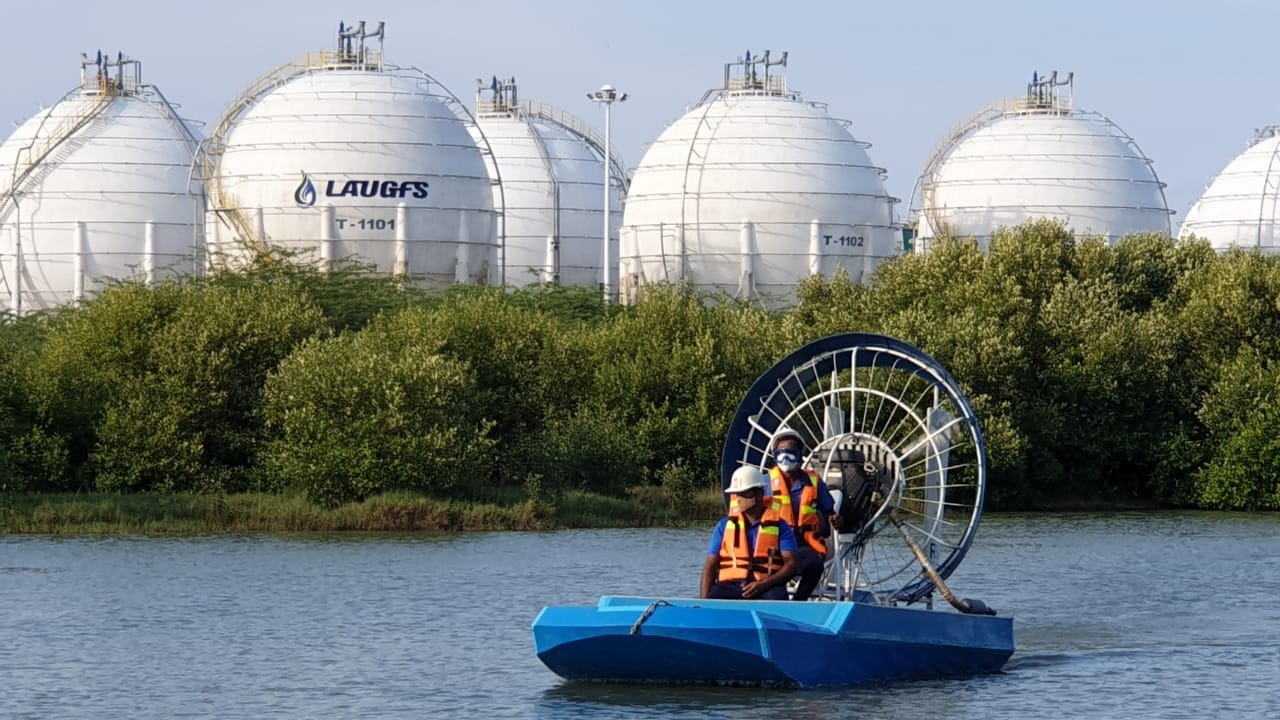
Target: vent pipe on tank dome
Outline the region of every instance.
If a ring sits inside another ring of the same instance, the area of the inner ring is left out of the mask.
[[[499,80],[495,74],[487,85],[482,79],[477,79],[476,98],[476,114],[487,117],[506,116],[514,116],[519,110],[517,85],[514,77],[507,79]]]
[[[748,49],[742,58],[725,64],[723,92],[738,94],[775,96],[787,96],[788,92],[785,73],[771,73],[770,68],[777,67],[785,68],[787,64],[788,52],[784,51],[779,59],[771,60],[771,50],[753,56]],[[741,67],[741,74],[735,78],[732,72],[733,67]]]
[[[1026,98],[1016,103],[1015,112],[1022,114],[1071,115],[1073,107],[1073,72],[1069,72],[1063,81],[1058,81],[1058,71],[1054,70],[1047,76],[1042,76],[1033,70],[1032,80],[1027,86]]]
[[[379,71],[383,70],[383,45],[385,38],[385,22],[379,21],[375,29],[367,32],[365,21],[361,20],[351,27],[340,21],[337,42],[337,53],[326,65],[333,68]],[[366,41],[371,38],[376,38],[378,42],[377,51],[367,48]]]
[[[115,60],[98,50],[94,59],[90,59],[86,53],[81,53],[81,73],[80,82],[83,95],[113,95],[120,94],[132,96],[138,94],[142,86],[140,61],[131,58],[118,51]]]

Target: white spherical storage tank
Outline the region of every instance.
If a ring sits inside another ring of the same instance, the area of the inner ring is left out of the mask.
[[[863,281],[881,261],[900,252],[902,235],[892,213],[895,200],[886,193],[884,170],[875,166],[867,155],[868,144],[856,140],[848,130],[849,123],[828,116],[824,105],[803,101],[798,93],[788,89],[784,72],[787,54],[773,61],[767,52],[725,65],[725,86],[707,93],[700,104],[676,121],[651,145],[633,175],[626,201],[620,236],[621,280],[624,300],[633,301],[638,287],[653,282],[691,282],[694,287],[783,306],[794,302],[796,284],[811,273],[829,275],[843,267],[854,281]]]
[[[106,59],[99,52],[95,60],[82,55],[81,86],[21,125],[0,147],[0,309],[17,315],[60,306],[85,298],[112,280],[135,279],[148,280],[197,272],[203,197],[199,181],[193,178],[193,160],[199,143],[190,126],[155,87],[141,84],[141,64],[120,54]]]
[[[503,280],[506,284],[516,286],[543,283],[562,285],[597,286],[601,280],[603,181],[603,139],[590,127],[571,114],[545,104],[519,100],[514,79],[500,80],[495,77],[489,85],[477,88],[476,125],[472,131],[479,144],[490,146],[492,154],[486,158],[494,187],[494,204],[504,212],[501,220]],[[622,164],[615,150],[610,155],[613,184],[625,188]],[[621,203],[615,193],[609,197],[614,218],[621,215]],[[617,239],[613,236],[610,257],[617,258]]]
[[[363,24],[339,28],[338,50],[313,53],[268,73],[231,104],[207,142],[206,171],[210,213],[205,226],[213,265],[237,268],[262,251],[282,248],[295,254],[295,260],[328,268],[340,260],[370,265],[375,272],[404,276],[425,287],[498,281],[496,222],[490,181],[483,157],[467,128],[471,120],[455,97],[422,71],[383,65],[381,50],[366,44],[369,39],[382,40],[382,25],[368,33]]]
[[[1103,115],[1072,108],[1073,74],[1059,82],[1056,72],[1042,78],[1035,74],[1025,96],[980,112],[953,131],[934,153],[920,177],[916,250],[925,250],[933,238],[946,234],[959,238],[976,237],[984,246],[995,230],[1038,218],[1058,219],[1076,233],[1105,236],[1112,243],[1126,234],[1151,231],[1169,233],[1171,212],[1150,160],[1141,151],[1135,142]]]
[[[1221,251],[1235,247],[1256,249],[1272,253],[1280,251],[1280,127],[1270,126],[1257,131],[1253,140],[1244,151],[1228,163],[1207,187],[1202,195],[1192,206],[1181,226],[1179,238],[1185,239],[1193,236],[1208,240],[1215,249]]]

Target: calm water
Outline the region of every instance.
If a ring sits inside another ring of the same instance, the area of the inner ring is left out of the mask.
[[[1275,718],[1280,710],[1280,516],[1199,514],[987,516],[972,552],[951,580],[958,594],[982,599],[1015,620],[1018,651],[1003,673],[975,678],[814,691],[565,685],[533,655],[529,624],[543,604],[592,603],[603,593],[686,596],[695,592],[708,532],[643,530],[478,534],[443,537],[219,537],[188,539],[0,537],[0,718],[406,718],[450,715],[463,718],[1063,718]]]

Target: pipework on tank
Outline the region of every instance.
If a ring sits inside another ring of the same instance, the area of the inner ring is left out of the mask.
[[[495,74],[487,85],[482,79],[477,79],[476,98],[476,108],[478,113],[509,113],[515,111],[518,106],[518,93],[514,76],[508,79],[499,80]]]
[[[86,53],[81,53],[81,88],[87,94],[114,94],[118,92],[129,94],[135,94],[141,86],[141,62],[128,57],[119,52],[114,60],[98,50],[94,59],[90,59]]]
[[[366,31],[366,22],[362,20],[351,27],[340,21],[338,31],[338,59],[341,64],[364,69],[380,69],[385,33],[385,22],[379,21],[375,29],[371,31]],[[377,38],[378,47],[375,52],[367,48],[366,39]]]
[[[724,79],[724,91],[741,93],[772,95],[787,95],[785,73],[771,73],[770,68],[779,67],[786,68],[788,52],[784,51],[779,59],[771,59],[771,51],[767,50],[760,54],[753,55],[748,49],[742,58],[725,64]],[[734,77],[732,70],[735,66],[742,68],[740,77]]]
[[[1032,81],[1028,83],[1025,101],[1019,109],[1028,112],[1036,112],[1070,114],[1072,107],[1073,83],[1074,72],[1068,72],[1065,80],[1059,81],[1056,69],[1046,76],[1033,71]]]

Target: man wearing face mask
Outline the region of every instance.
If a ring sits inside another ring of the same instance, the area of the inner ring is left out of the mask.
[[[754,599],[787,600],[786,584],[795,573],[794,558],[797,547],[793,530],[763,494],[768,482],[761,470],[744,465],[735,471],[725,492],[729,497],[728,513],[717,525],[709,545],[700,582],[700,597],[722,599]]]
[[[775,465],[769,472],[774,506],[783,519],[791,523],[797,536],[796,570],[800,578],[793,600],[807,600],[819,582],[824,568],[827,548],[826,539],[832,527],[838,527],[834,501],[826,484],[815,472],[801,468],[804,445],[800,433],[783,425],[773,436]]]

